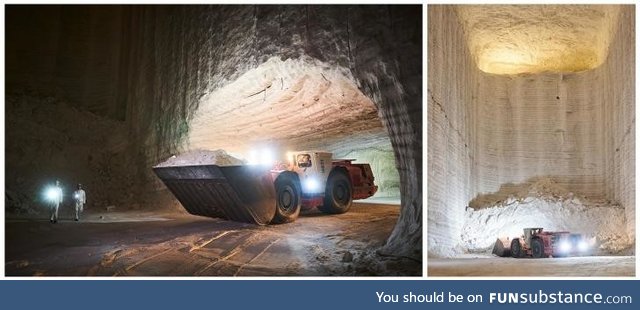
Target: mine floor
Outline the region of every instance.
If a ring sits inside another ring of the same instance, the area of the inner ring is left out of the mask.
[[[480,256],[469,256],[447,259],[428,258],[428,276],[489,276],[493,277],[508,276],[553,276],[562,277],[566,276],[577,277],[593,277],[624,276],[631,277],[635,276],[635,256],[596,256],[535,259],[529,258],[517,259],[508,257]]]
[[[356,203],[348,213],[340,215],[325,215],[315,210],[303,212],[296,222],[282,225],[260,226],[188,215],[135,212],[109,212],[89,214],[78,223],[66,218],[53,225],[46,219],[7,219],[6,224],[6,256],[5,271],[7,276],[208,276],[323,276],[396,275],[421,275],[421,262],[404,258],[382,257],[375,252],[385,241],[396,223],[399,213],[399,205]]]

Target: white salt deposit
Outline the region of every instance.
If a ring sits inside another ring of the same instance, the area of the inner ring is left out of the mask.
[[[564,190],[548,179],[544,179],[533,184],[521,192],[495,204],[479,210],[470,209],[466,211],[464,225],[461,238],[464,246],[470,252],[490,251],[497,237],[512,237],[521,236],[523,228],[532,227],[541,227],[548,231],[569,231],[573,233],[580,233],[595,239],[600,254],[612,254],[620,252],[631,247],[633,241],[629,239],[626,229],[624,209],[618,205],[603,201],[590,200],[583,197],[578,197],[572,193]]]
[[[242,160],[230,155],[223,150],[219,149],[214,151],[198,149],[177,155],[172,156],[164,162],[157,165],[157,167],[186,166],[184,165],[212,165],[225,166],[242,165],[246,163]]]

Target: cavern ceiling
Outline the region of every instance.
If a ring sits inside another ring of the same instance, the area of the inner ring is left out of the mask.
[[[510,74],[552,72],[576,72],[592,69],[604,62],[608,53],[608,47],[613,35],[613,26],[616,22],[619,8],[615,6],[602,5],[463,5],[457,7],[457,14],[464,29],[469,49],[481,71],[496,74]]]

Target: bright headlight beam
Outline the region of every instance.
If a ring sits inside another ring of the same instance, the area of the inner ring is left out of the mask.
[[[560,251],[565,253],[571,251],[571,245],[569,241],[563,240],[565,241],[561,241],[559,245],[559,249]]]
[[[583,252],[589,250],[589,245],[585,240],[581,240],[578,244],[578,249]]]
[[[274,158],[272,150],[268,149],[269,148],[264,148],[259,151],[255,150],[250,150],[248,156],[248,164],[253,165],[264,165],[266,166],[275,164],[274,163]]]
[[[260,162],[260,164],[265,165],[272,165],[274,161],[272,151],[268,149],[264,149],[261,155]]]
[[[257,164],[258,162],[257,155],[255,150],[251,150],[249,153],[248,159],[248,163],[251,164]]]
[[[304,180],[303,185],[305,192],[316,192],[320,189],[320,185],[318,181],[314,178],[308,178]]]

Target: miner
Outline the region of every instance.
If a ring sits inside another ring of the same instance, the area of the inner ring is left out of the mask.
[[[51,223],[57,223],[58,217],[58,210],[60,205],[63,201],[63,194],[62,189],[60,185],[60,181],[56,180],[55,186],[54,186],[48,190],[47,195],[50,202],[51,215],[50,220]]]
[[[73,196],[75,203],[75,221],[79,221],[79,214],[82,213],[84,206],[86,202],[86,196],[85,192],[82,188],[82,184],[78,184],[77,186],[77,190],[73,192]]]

